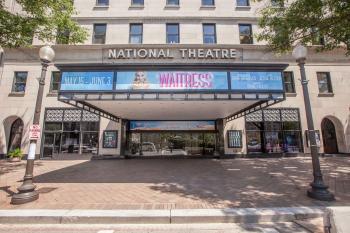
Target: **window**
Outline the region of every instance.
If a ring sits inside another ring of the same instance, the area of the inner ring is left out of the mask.
[[[215,1],[213,0],[202,0],[202,6],[214,6],[215,5]]]
[[[240,43],[243,44],[253,44],[252,30],[252,26],[249,24],[241,24],[239,25],[239,29]]]
[[[203,24],[203,43],[206,44],[215,44],[216,42],[216,31],[215,24]]]
[[[24,93],[25,91],[27,78],[28,72],[15,72],[14,82],[13,83],[12,92],[20,93]]]
[[[284,82],[285,92],[288,93],[295,93],[295,89],[294,78],[293,72],[287,71],[289,72],[283,72]]]
[[[60,82],[60,72],[58,71],[54,71],[53,73],[52,71],[51,79],[50,88],[50,92],[57,92],[59,88]]]
[[[142,5],[143,7],[144,4],[144,0],[131,0],[131,5]]]
[[[236,4],[238,5],[236,6],[250,6],[249,0],[237,0]]]
[[[106,36],[106,24],[94,24],[93,40],[93,44],[105,44]]]
[[[313,35],[312,40],[312,44],[315,45],[325,45],[325,41],[324,36],[322,36],[318,29],[319,28],[313,27],[311,29],[312,37]]]
[[[57,31],[56,42],[58,44],[69,44],[69,39],[70,33],[68,29],[59,28]]]
[[[167,39],[167,43],[170,44],[175,43],[179,43],[179,24],[167,24],[166,27]]]
[[[178,6],[179,4],[179,0],[167,0],[167,5],[174,6]]]
[[[242,148],[242,131],[240,130],[229,130],[227,131],[228,143],[228,148]]]
[[[271,6],[274,7],[284,7],[284,3],[283,0],[271,0]]]
[[[96,3],[97,6],[108,6],[109,4],[109,0],[97,0]]]
[[[325,93],[333,93],[332,87],[331,83],[330,74],[329,72],[317,72],[317,76],[319,91],[320,94]]]
[[[142,44],[143,30],[143,25],[141,24],[130,24],[130,34],[129,43],[134,44]]]

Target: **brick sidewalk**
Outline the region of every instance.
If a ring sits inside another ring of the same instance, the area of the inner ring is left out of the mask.
[[[330,190],[336,195],[337,201],[331,203],[315,201],[306,197],[306,192],[309,182],[312,181],[311,158],[299,158],[239,159],[149,159],[111,160],[94,160],[36,161],[35,171],[35,182],[41,195],[38,201],[18,206],[9,205],[11,196],[21,182],[24,172],[25,163],[9,163],[5,161],[0,161],[0,209],[30,208],[43,209],[173,209],[198,208],[271,207],[343,205],[350,205],[350,157],[321,158],[321,163],[326,183],[330,185]]]

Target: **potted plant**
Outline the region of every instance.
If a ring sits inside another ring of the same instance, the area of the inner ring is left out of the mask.
[[[17,162],[21,161],[22,157],[23,157],[23,153],[20,148],[17,148],[13,150],[8,153],[8,155],[10,162]]]

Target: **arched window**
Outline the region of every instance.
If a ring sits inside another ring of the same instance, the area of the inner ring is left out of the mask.
[[[11,151],[17,148],[21,148],[22,135],[23,131],[23,122],[19,117],[18,119],[14,121],[11,127],[9,142],[8,151]]]

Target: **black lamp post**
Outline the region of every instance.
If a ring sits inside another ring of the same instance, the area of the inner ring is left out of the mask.
[[[305,109],[307,121],[308,130],[308,134],[310,142],[310,146],[312,161],[313,171],[313,175],[314,179],[312,183],[310,183],[311,188],[307,191],[307,195],[311,198],[323,201],[330,201],[334,200],[334,195],[328,191],[328,186],[324,184],[318,154],[318,150],[316,142],[316,137],[310,101],[308,89],[308,81],[306,78],[305,67],[304,67],[307,54],[307,48],[302,45],[297,45],[293,50],[293,56],[296,60],[300,68],[301,80],[303,91]]]
[[[39,199],[39,193],[35,190],[36,186],[33,183],[33,174],[35,155],[37,143],[37,139],[33,140],[30,140],[30,145],[28,154],[26,167],[25,174],[22,185],[18,189],[18,193],[13,195],[11,200],[11,204],[22,204],[30,202]],[[41,76],[39,80],[39,87],[37,96],[34,116],[33,121],[34,126],[40,124],[40,115],[42,103],[46,72],[50,62],[52,62],[55,56],[54,50],[49,46],[45,46],[40,49],[39,54],[42,63],[42,67]]]

